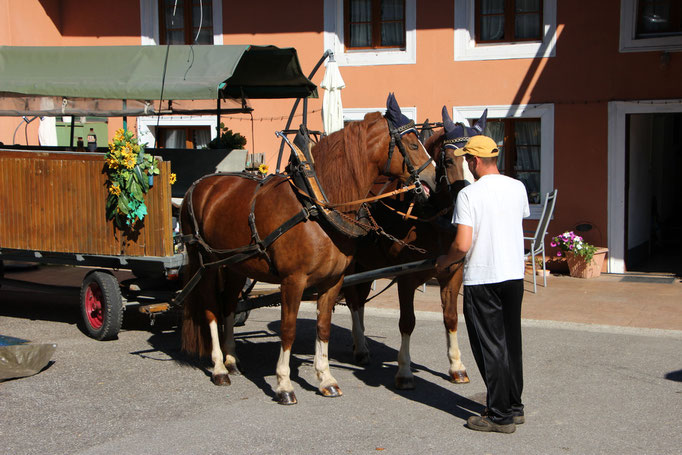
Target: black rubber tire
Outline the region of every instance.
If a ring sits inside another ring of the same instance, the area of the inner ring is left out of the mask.
[[[87,274],[83,281],[80,296],[80,306],[84,329],[87,335],[97,340],[107,340],[116,339],[122,325],[124,311],[121,293],[118,281],[109,271],[97,270]],[[97,302],[97,308],[93,308],[93,301]]]

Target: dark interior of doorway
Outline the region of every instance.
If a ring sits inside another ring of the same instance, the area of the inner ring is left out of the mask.
[[[626,250],[626,269],[630,272],[664,273],[673,274],[682,278],[682,113],[668,113],[664,114],[642,114],[649,126],[651,149],[647,158],[639,161],[639,165],[647,165],[651,168],[646,177],[650,179],[646,184],[654,188],[650,195],[651,201],[646,210],[633,210],[631,203],[626,226],[626,232],[633,227],[632,223],[640,222],[636,217],[648,217],[648,240],[635,246],[629,244]],[[628,171],[629,177],[628,200],[639,197],[632,191],[640,191],[632,180],[634,161],[638,160],[631,153],[641,153],[632,150],[633,144],[629,143],[630,148]],[[631,120],[630,125],[643,124]]]

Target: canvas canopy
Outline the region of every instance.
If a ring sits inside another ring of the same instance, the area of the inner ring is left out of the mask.
[[[31,115],[49,116],[70,115],[129,116],[154,114],[160,109],[162,113],[206,112],[217,109],[217,98],[239,100],[236,104],[226,106],[226,110],[248,110],[246,102],[249,98],[294,98],[317,96],[316,87],[302,72],[295,49],[270,46],[228,45],[215,46],[199,45],[172,45],[165,46],[22,47],[0,46],[0,115],[8,116]],[[214,100],[213,104],[190,103],[185,100]]]

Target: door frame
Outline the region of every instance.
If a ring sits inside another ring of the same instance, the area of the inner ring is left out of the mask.
[[[628,140],[627,115],[635,114],[682,113],[682,99],[662,100],[616,101],[608,103],[608,251],[608,273],[625,273],[625,256],[626,250],[625,239],[626,189],[626,172],[627,148]]]

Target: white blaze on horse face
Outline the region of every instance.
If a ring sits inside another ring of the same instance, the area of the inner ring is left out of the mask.
[[[290,381],[290,350],[284,351],[280,346],[280,355],[277,364],[276,368],[277,382],[276,393],[289,392],[293,392],[294,390],[292,385]]]
[[[220,343],[218,331],[218,325],[216,320],[209,321],[209,328],[211,337],[212,349],[211,358],[214,364],[213,373],[214,376],[224,374],[229,374],[223,362],[222,353],[220,347]]]

